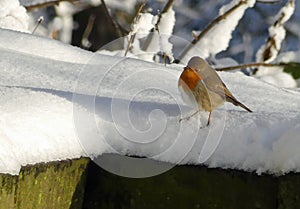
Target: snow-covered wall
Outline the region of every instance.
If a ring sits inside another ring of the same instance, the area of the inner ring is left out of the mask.
[[[7,30],[0,30],[0,85],[0,138],[2,142],[0,150],[0,172],[18,174],[21,165],[86,156],[95,157],[104,153],[118,153],[122,155],[144,156],[161,161],[176,164],[203,164],[211,167],[232,168],[250,171],[275,173],[280,174],[292,171],[300,172],[299,134],[300,130],[300,93],[291,89],[279,88],[239,73],[220,73],[221,77],[235,96],[252,109],[254,113],[248,113],[237,107],[227,104],[213,112],[211,127],[199,128],[206,122],[207,112],[180,123],[179,119],[192,111],[182,101],[176,85],[183,66],[179,65],[168,66],[127,58],[107,56],[88,52],[48,39]]]

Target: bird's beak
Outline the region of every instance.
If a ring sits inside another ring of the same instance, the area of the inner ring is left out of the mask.
[[[191,70],[193,69],[188,66],[187,66],[183,68],[185,69],[183,70]]]

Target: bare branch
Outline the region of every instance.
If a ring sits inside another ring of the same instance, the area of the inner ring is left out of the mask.
[[[239,65],[226,67],[220,68],[216,68],[217,71],[229,71],[239,69],[245,68],[260,67],[283,67],[287,65],[283,63],[276,64],[264,63],[246,63],[248,64],[243,64]]]
[[[192,44],[195,44],[206,35],[208,31],[209,31],[222,20],[227,18],[227,16],[228,16],[237,9],[241,6],[247,3],[245,0],[241,0],[238,4],[234,6],[222,15],[213,20],[198,36],[196,40],[195,38],[192,42]]]
[[[150,34],[148,35],[144,45],[143,44],[143,49],[145,52],[148,48],[152,40],[154,35],[153,33],[155,30],[159,32],[159,28],[158,26],[161,20],[162,14],[163,14],[169,11],[169,10],[172,6],[175,0],[169,0],[166,4],[162,11],[163,12],[159,14],[158,17],[157,21],[155,25],[155,28],[151,29]]]
[[[128,51],[129,51],[131,46],[134,41],[135,37],[136,34],[132,34],[134,35],[131,35],[129,40],[128,43],[124,56],[127,56]]]
[[[133,24],[137,22],[138,22],[138,19],[139,21],[141,15],[140,15],[146,4],[146,0],[141,4],[141,6],[139,8],[137,13],[133,21]],[[135,37],[135,34],[131,34],[130,38],[128,42],[128,43],[124,56],[126,56],[128,52],[129,51],[131,46],[134,41]],[[131,29],[131,32],[130,30],[129,34],[132,33],[133,29]]]
[[[281,47],[282,41],[284,40],[286,32],[284,26],[284,25],[290,18],[294,12],[295,10],[295,0],[289,0],[283,8],[282,6],[282,8],[277,15],[277,18],[275,22],[269,28],[269,36],[267,42],[263,45],[261,47],[258,51],[256,55],[256,61],[259,62],[264,62],[269,63],[273,61],[277,56]]]
[[[43,16],[40,16],[38,19],[37,23],[35,27],[32,32],[32,34],[34,34],[36,30],[43,21],[44,20]]]
[[[180,55],[177,60],[174,61],[177,63],[179,63],[181,59],[185,56],[187,52],[192,49],[194,45],[198,42],[214,27],[221,21],[225,19],[232,13],[237,9],[242,6],[242,5],[247,4],[247,0],[241,0],[240,2],[231,8],[222,15],[219,16],[210,23],[199,35],[194,37],[194,39],[184,50]]]
[[[282,1],[283,0],[266,0],[268,1],[264,0],[257,0],[258,3],[271,4],[276,4]]]
[[[83,34],[81,42],[81,46],[84,48],[88,48],[90,47],[90,43],[88,39],[91,32],[93,28],[94,23],[95,23],[96,16],[95,14],[91,14],[89,18],[88,22]]]
[[[175,0],[169,0],[162,11],[162,13],[165,13],[169,11],[169,10],[172,6]]]
[[[172,6],[175,0],[169,0],[165,6],[162,11],[159,15],[158,19],[155,25],[157,26],[155,27],[157,27],[161,19],[162,14],[163,14],[169,11],[169,10]]]
[[[123,35],[123,34],[119,26],[119,25],[115,19],[111,16],[104,0],[101,0],[101,2],[104,8],[106,16],[107,16],[110,21],[112,25],[115,29],[119,37],[122,37]]]

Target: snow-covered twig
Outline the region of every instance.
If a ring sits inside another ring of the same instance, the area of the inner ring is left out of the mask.
[[[173,47],[172,43],[168,42],[173,33],[174,25],[175,27],[175,13],[173,9],[172,5],[174,1],[169,1],[162,13],[158,19],[156,26],[158,30],[159,36],[159,42],[160,50],[163,54],[165,63],[165,65],[167,56],[170,60],[170,62],[173,62],[174,58],[172,49]]]
[[[166,62],[167,56],[172,62],[173,60],[172,45],[168,40],[169,38],[172,34],[175,23],[175,13],[172,7],[175,0],[169,0],[164,7],[161,13],[158,14],[157,20],[150,32],[151,32],[148,36],[143,47],[143,51],[147,51],[150,45],[159,45],[159,49],[157,50],[162,51],[165,64],[166,64]],[[158,48],[157,46],[153,48]],[[154,36],[158,36],[158,38],[156,37]],[[159,43],[156,42],[158,41]]]
[[[257,0],[242,0],[238,1],[234,0],[227,5],[223,6],[220,10],[220,15],[209,24],[199,35],[194,37],[194,39],[184,50],[177,59],[176,63],[182,62],[184,58],[190,59],[188,58],[194,54],[192,51],[190,56],[189,52],[196,46],[200,49],[201,53],[199,56],[201,56],[204,58],[208,57],[211,54],[216,54],[226,49],[232,36],[230,35],[235,28],[242,17],[246,9],[253,7],[256,1]]]
[[[258,51],[256,55],[256,61],[259,62],[264,62],[269,63],[273,61],[277,56],[281,47],[281,42],[285,39],[286,33],[284,26],[285,22],[287,22],[290,18],[294,12],[295,8],[295,0],[289,0],[285,6],[280,10],[276,17],[276,21],[274,23],[269,29],[269,37],[267,41]]]
[[[124,56],[126,56],[131,46],[134,41],[136,33],[138,29],[141,16],[142,11],[144,8],[146,4],[146,1],[144,1],[139,8],[139,9],[134,19],[131,30],[129,33],[130,38],[128,42],[126,50]]]
[[[213,20],[197,37],[192,41],[192,44],[195,44],[200,40],[215,26],[221,21],[225,19],[232,13],[236,10],[243,5],[247,3],[248,2],[243,0],[241,1],[226,12],[222,15]]]
[[[1,28],[18,31],[29,33],[29,17],[24,7],[20,5],[19,0],[1,0],[0,3],[0,28]]]
[[[156,25],[157,28],[161,20],[162,16],[162,14],[164,14],[168,12],[172,7],[174,3],[175,0],[169,0],[165,6],[160,14],[159,13],[158,19]]]
[[[259,62],[270,63],[274,61],[277,57],[281,48],[281,45],[286,35],[286,31],[284,25],[290,18],[294,12],[295,8],[295,0],[289,0],[284,7],[283,6],[277,15],[276,15],[274,24],[269,28],[269,37],[267,41],[258,51],[256,55],[256,61]],[[260,66],[254,70],[253,73],[256,77],[266,82],[274,84],[282,87],[286,87],[290,88],[292,87],[296,87],[296,82],[292,76],[292,75],[285,72],[283,67],[273,68]],[[288,63],[286,67],[291,64]]]

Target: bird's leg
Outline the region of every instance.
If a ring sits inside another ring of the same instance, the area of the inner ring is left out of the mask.
[[[183,120],[188,120],[192,117],[200,112],[200,110],[197,110],[197,111],[190,115],[180,119],[179,122],[181,122]]]
[[[207,125],[208,126],[209,126],[211,117],[212,111],[210,111],[209,114]]]

